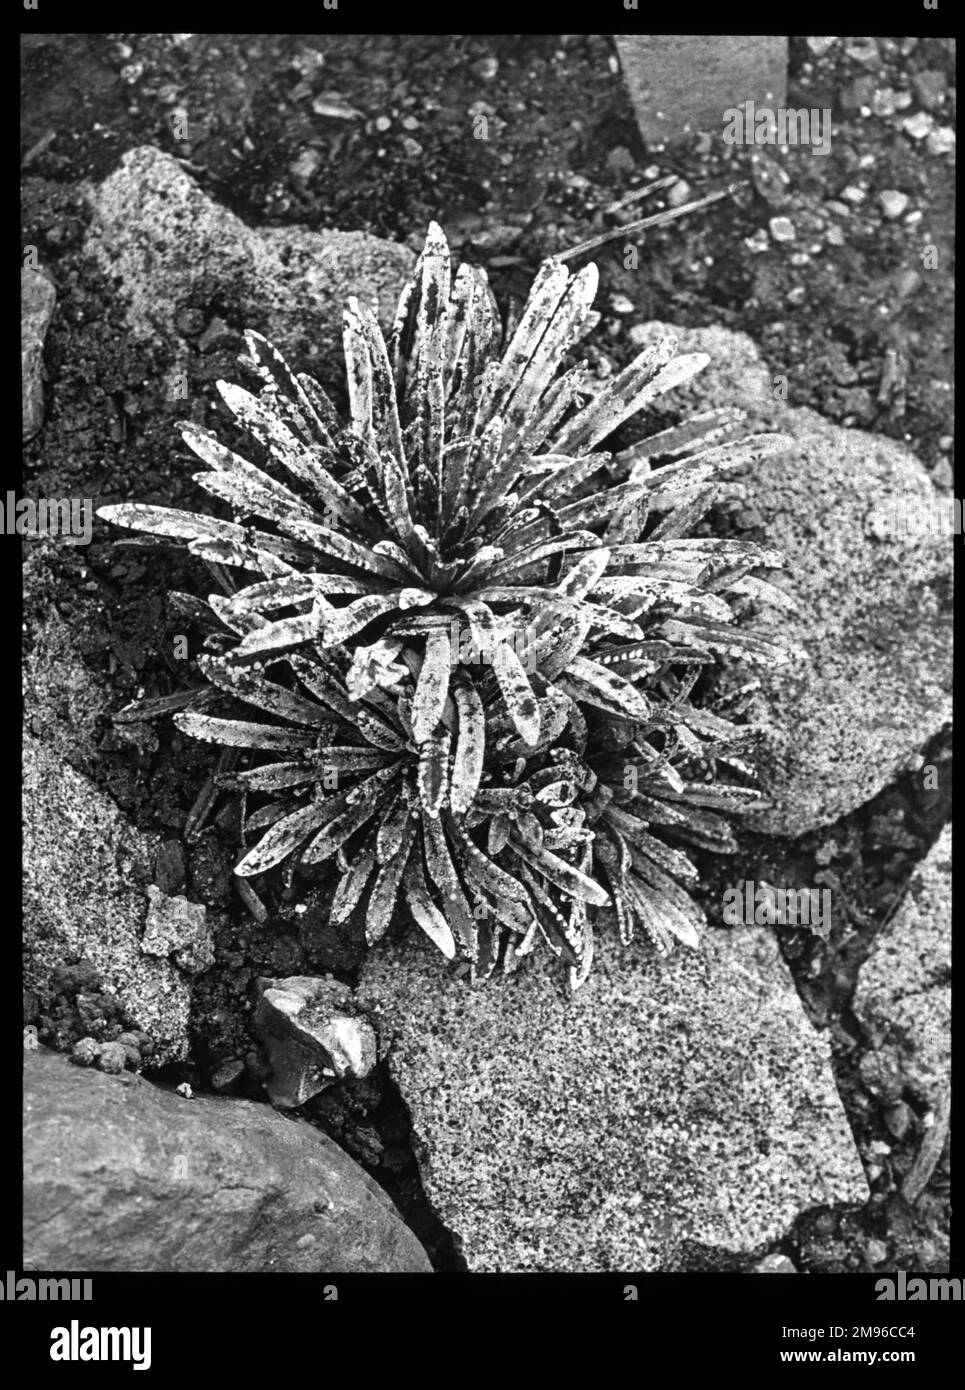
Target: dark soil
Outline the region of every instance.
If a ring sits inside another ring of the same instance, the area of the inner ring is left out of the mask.
[[[630,326],[650,320],[741,329],[756,339],[774,376],[786,376],[789,402],[908,441],[940,487],[950,487],[953,258],[953,155],[904,129],[906,119],[923,112],[935,131],[955,125],[954,49],[948,40],[879,40],[877,58],[852,58],[841,43],[819,57],[793,39],[789,103],[834,111],[832,153],[818,158],[804,148],[768,156],[790,176],[785,193],[739,148],[699,135],[670,150],[644,149],[607,40],[600,36],[477,37],[194,35],[73,35],[24,38],[23,238],[57,282],[58,304],[45,349],[47,425],[25,452],[25,493],[188,504],[195,499],[173,427],[185,404],[164,399],[165,351],[132,347],[112,285],[80,253],[87,215],[79,184],[104,177],[127,149],[149,142],[178,156],[206,190],[251,223],[361,229],[419,246],[429,217],[442,221],[456,252],[487,267],[500,300],[524,295],[540,259],[660,207],[659,197],[616,210],[612,205],[655,176],[675,173],[696,195],[738,181],[735,196],[641,239],[622,234],[600,252],[602,318],[590,351],[621,365],[635,352]],[[947,1169],[942,1163],[913,1211],[896,1193],[920,1142],[919,1116],[899,1142],[856,1073],[864,1040],[848,1008],[857,969],[902,885],[949,815],[947,793],[928,794],[909,776],[841,823],[796,842],[746,842],[746,877],[812,884],[829,875],[847,909],[826,940],[785,932],[782,945],[811,1018],[833,1033],[837,1079],[860,1145],[887,1141],[891,1148],[867,1208],[843,1218],[815,1213],[787,1246],[800,1270],[947,1267]],[[302,898],[268,884],[269,926],[258,926],[237,896],[230,871],[237,849],[238,805],[222,798],[190,838],[182,830],[211,770],[211,752],[164,725],[123,727],[104,722],[94,747],[78,749],[77,761],[137,824],[165,836],[170,887],[208,905],[216,924],[217,964],[196,984],[193,1063],[163,1077],[209,1090],[220,1067],[243,1060],[237,1092],[262,1099],[260,1062],[248,1019],[255,977],[328,971],[353,980],[361,947],[323,925],[324,885]],[[137,696],[165,694],[197,679],[172,640],[185,629],[166,598],[170,589],[207,592],[208,574],[174,554],[113,547],[99,528],[89,549],[56,549],[48,583],[25,607],[26,642],[54,603],[91,672],[111,682],[118,707]],[[458,1254],[423,1199],[403,1102],[382,1070],[364,1082],[334,1088],[305,1107],[305,1115],[333,1135],[388,1189],[440,1268],[458,1268]],[[191,399],[211,404],[214,380],[236,371],[230,346],[203,353],[196,339],[223,305],[199,304],[183,332],[192,344]],[[891,189],[908,195],[907,209],[889,221],[877,195]],[[70,998],[47,1035],[69,1047]],[[767,232],[775,215],[794,223],[794,240],[778,243]],[[948,747],[928,751],[947,788]],[[638,269],[624,268],[627,240],[639,247]],[[899,381],[880,388],[888,352]]]

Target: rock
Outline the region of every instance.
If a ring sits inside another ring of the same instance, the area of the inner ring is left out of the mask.
[[[115,1077],[70,1066],[64,1058],[43,1049],[24,1058],[24,1268],[140,1272],[430,1272],[429,1260],[380,1188],[333,1141],[304,1122],[285,1119],[265,1105],[234,1099],[195,1097],[190,1104],[130,1073]]]
[[[691,186],[684,180],[679,178],[667,189],[665,197],[669,207],[680,207],[693,197]]]
[[[183,896],[169,896],[152,883],[148,888],[148,911],[141,945],[144,952],[157,956],[173,956],[178,965],[191,975],[201,974],[214,963],[214,952],[204,906],[190,902]]]
[[[886,189],[879,194],[879,198],[885,217],[890,220],[894,220],[901,216],[907,208],[910,201],[908,195],[893,189]]]
[[[785,1255],[777,1251],[764,1257],[753,1266],[752,1272],[772,1274],[794,1274],[798,1272],[792,1261]]]
[[[776,580],[798,604],[799,613],[779,615],[781,630],[810,657],[781,668],[754,670],[763,685],[749,712],[764,730],[757,757],[763,790],[773,804],[747,820],[765,832],[795,836],[830,823],[868,801],[899,774],[913,766],[921,748],[951,719],[950,583],[951,554],[947,538],[883,529],[878,520],[894,505],[913,513],[935,505],[940,495],[914,454],[889,438],[832,424],[808,408],[789,408],[775,396],[774,383],[750,338],[718,328],[688,330],[652,322],[636,341],[643,345],[673,332],[682,352],[707,352],[709,367],[672,398],[680,413],[735,405],[747,411],[746,430],[777,429],[794,437],[790,453],[734,475],[718,489],[723,507],[755,509],[759,531],[746,533],[787,554],[789,565]],[[734,680],[747,681],[747,667],[737,668]]]
[[[116,697],[107,681],[84,663],[77,634],[90,632],[98,620],[96,605],[72,585],[70,625],[59,613],[56,600],[58,580],[53,566],[58,542],[36,541],[24,547],[23,582],[23,603],[26,628],[22,683],[24,722],[27,731],[39,738],[60,758],[82,772],[91,772],[99,739],[98,726],[116,705]]]
[[[707,931],[701,949],[661,960],[643,943],[621,948],[614,932],[602,935],[589,981],[574,996],[567,995],[545,960],[527,961],[517,973],[472,991],[464,980],[440,973],[430,949],[412,940],[380,949],[368,958],[357,992],[360,1004],[377,1014],[380,1035],[389,1045],[388,1064],[410,1111],[426,1196],[458,1241],[471,1271],[538,1271],[673,1270],[730,1264],[754,1257],[781,1239],[798,1215],[811,1207],[864,1201],[866,1184],[830,1071],[828,1041],[809,1025],[774,937],[758,927]]]
[[[769,227],[771,236],[775,242],[787,242],[795,239],[795,228],[793,223],[789,218],[781,216],[769,219]]]
[[[932,130],[934,123],[932,117],[924,112],[917,112],[912,116],[904,119],[901,123],[904,130],[911,138],[917,141],[924,139]]]
[[[956,132],[950,127],[938,127],[928,134],[926,140],[926,147],[929,153],[936,156],[952,153],[956,147]]]
[[[155,1044],[157,1065],[185,1058],[188,1048],[189,981],[173,964],[142,952],[141,937],[147,909],[147,895],[141,884],[148,884],[158,841],[135,829],[106,795],[33,738],[24,741],[23,826],[24,983],[46,1008],[57,991],[53,976],[60,967],[87,960],[121,1004],[135,1027],[150,1035]]]
[[[44,398],[42,374],[44,344],[56,303],[56,290],[50,279],[39,271],[25,266],[21,270],[21,360],[22,382],[22,437],[25,442],[33,438],[41,429],[44,417]]]
[[[915,1099],[935,1110],[949,1084],[951,1047],[950,1028],[951,990],[951,834],[946,827],[914,875],[896,912],[876,936],[870,953],[859,972],[852,1002],[854,1014],[871,1035],[874,1066],[862,1066],[862,1075],[890,1100],[896,1087],[884,1088],[880,1077],[890,1071]]]
[[[783,36],[624,35],[612,35],[643,140],[649,145],[676,140],[695,130],[722,131],[725,111],[751,99],[759,107],[777,108],[786,104],[787,40]]]
[[[367,1076],[377,1061],[376,1035],[370,1023],[357,1016],[351,989],[332,977],[305,977],[259,981],[261,992],[255,1015],[255,1027],[267,1050],[273,1073],[265,1084],[272,1102],[284,1108],[297,1107],[339,1078]]]
[[[376,300],[383,325],[390,323],[404,282],[415,260],[409,249],[360,232],[312,231],[302,227],[252,229],[205,193],[174,158],[152,147],[140,147],[125,154],[117,170],[98,186],[86,189],[93,215],[85,248],[120,286],[134,331],[176,342],[182,335],[177,316],[185,309],[203,310],[203,323],[215,312],[226,314],[236,328],[257,328],[298,360],[299,368],[342,379],[341,313],[344,300],[352,294],[369,303]]]

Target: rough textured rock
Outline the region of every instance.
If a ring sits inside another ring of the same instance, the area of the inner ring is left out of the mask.
[[[376,1035],[369,1022],[357,1016],[350,987],[331,977],[290,977],[282,980],[260,980],[261,993],[255,1016],[255,1026],[267,1050],[272,1073],[265,1086],[273,1103],[282,1107],[297,1107],[339,1078],[368,1076],[377,1059]]]
[[[22,674],[25,728],[80,772],[90,772],[98,739],[98,724],[116,706],[116,696],[107,681],[85,664],[77,637],[87,617],[94,623],[93,605],[85,604],[73,623],[66,622],[57,609],[57,579],[51,563],[57,542],[35,540],[26,546],[22,572],[23,606],[27,626]],[[72,606],[75,610],[82,603],[82,595],[72,594]]]
[[[896,912],[876,936],[871,952],[859,971],[851,1008],[872,1037],[873,1048],[862,1061],[862,1074],[870,1086],[887,1101],[897,1102],[903,1089],[933,1110],[950,1084],[951,1058],[951,827],[945,829],[914,875]]]
[[[360,232],[314,231],[299,227],[251,229],[230,211],[208,197],[174,158],[150,146],[127,152],[116,171],[90,192],[93,218],[86,249],[120,285],[134,330],[176,340],[182,335],[184,310],[231,318],[236,329],[255,327],[313,371],[327,372],[341,362],[341,310],[346,297],[353,294],[370,303],[376,299],[383,324],[391,322],[401,289],[415,259],[410,249]]]
[[[183,896],[166,894],[153,884],[148,887],[148,909],[141,949],[150,955],[161,956],[172,956],[180,967],[192,975],[201,973],[214,963],[214,955],[210,927],[206,920],[206,910],[203,905],[190,902]]]
[[[669,1270],[742,1263],[774,1245],[803,1209],[865,1200],[865,1179],[830,1072],[828,1042],[809,1025],[773,937],[759,928],[707,932],[702,949],[661,962],[642,944],[623,949],[612,937],[602,939],[589,981],[572,998],[551,970],[533,966],[477,990],[441,972],[430,947],[408,942],[373,954],[359,984],[359,1001],[375,1011],[390,1047],[389,1066],[410,1109],[427,1197],[462,1247],[471,1271]]]
[[[128,1013],[133,1025],[148,1034],[156,1045],[153,1060],[158,1064],[185,1057],[188,1047],[189,980],[170,962],[145,954],[142,947],[149,884],[158,841],[136,830],[107,796],[37,741],[27,736],[24,743],[23,836],[24,985],[43,1003],[51,997],[57,968],[86,960]]]
[[[34,437],[42,427],[44,417],[43,368],[43,354],[45,338],[56,305],[56,290],[50,279],[38,270],[23,266],[21,270],[21,358],[22,380],[22,437],[25,442]]]
[[[430,1272],[429,1259],[381,1190],[333,1141],[307,1124],[283,1119],[266,1105],[220,1098],[184,1099],[131,1074],[116,1077],[75,1067],[58,1055],[42,1050],[24,1055],[24,1268],[68,1270],[280,1272]]]
[[[723,131],[724,111],[750,100],[772,109],[785,104],[787,72],[787,38],[782,36],[737,35],[658,35],[626,34],[613,36],[642,137],[649,143],[670,142],[696,130]]]
[[[862,804],[917,761],[921,747],[951,718],[951,539],[936,536],[887,534],[874,513],[890,503],[933,505],[940,496],[912,453],[890,439],[833,425],[808,408],[788,408],[774,395],[774,384],[750,338],[721,329],[686,330],[651,323],[645,342],[672,331],[680,338],[680,352],[706,351],[712,361],[687,389],[674,395],[674,405],[683,410],[735,405],[748,412],[748,429],[779,429],[796,441],[789,454],[732,477],[719,493],[740,534],[786,552],[790,564],[777,581],[799,604],[798,615],[779,614],[781,628],[810,658],[761,674],[762,690],[750,713],[766,730],[758,759],[764,788],[774,805],[751,819],[765,832],[795,835],[831,822]]]

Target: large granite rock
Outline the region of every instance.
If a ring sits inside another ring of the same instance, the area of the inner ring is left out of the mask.
[[[298,358],[299,364],[324,375],[337,367],[341,377],[342,306],[349,294],[377,304],[383,324],[391,322],[403,284],[415,260],[411,249],[363,233],[331,230],[316,232],[300,227],[251,229],[229,210],[211,199],[173,157],[149,146],[127,152],[116,171],[88,192],[93,214],[86,249],[119,285],[133,330],[175,342],[184,330],[183,311],[228,316],[237,328],[256,328]]]
[[[30,1269],[181,1272],[190,1271],[328,1273],[430,1271],[429,1259],[380,1188],[331,1140],[305,1123],[285,1120],[266,1105],[220,1098],[185,1099],[130,1074],[115,1077],[79,1069],[57,1055],[42,1050],[25,1054],[24,1101],[24,1268]]]
[[[913,877],[896,911],[876,935],[870,954],[860,969],[852,1002],[853,1011],[870,1035],[872,1047],[862,1060],[862,1073],[869,1086],[887,1103],[896,1103],[906,1088],[918,1102],[935,1111],[951,1083],[951,890],[952,852],[950,827],[946,827]]]
[[[182,1059],[187,1055],[190,979],[168,959],[144,952],[142,939],[150,906],[147,893],[160,840],[136,830],[107,795],[29,735],[23,749],[23,859],[24,985],[45,1007],[57,992],[56,976],[59,969],[85,961],[95,969],[104,986],[121,1004],[132,1024],[153,1040],[155,1065]]]
[[[380,1033],[390,1043],[389,1066],[410,1109],[426,1194],[475,1271],[653,1271],[742,1264],[767,1250],[808,1207],[863,1202],[868,1191],[831,1073],[828,1042],[808,1023],[773,936],[756,927],[706,933],[702,949],[660,962],[644,944],[621,948],[613,936],[602,939],[589,981],[572,997],[547,961],[535,961],[507,980],[494,980],[479,990],[441,972],[430,948],[409,942],[373,953],[360,980],[359,998],[380,1020]]]
[[[776,580],[797,602],[798,613],[775,615],[783,631],[809,658],[761,674],[762,689],[750,712],[766,732],[757,760],[771,808],[750,819],[763,831],[794,836],[830,823],[864,803],[917,761],[921,749],[951,718],[951,539],[933,535],[908,535],[883,528],[880,515],[892,505],[933,507],[940,495],[911,451],[888,438],[831,424],[810,409],[785,407],[755,345],[744,335],[717,328],[688,330],[650,323],[649,339],[675,332],[682,352],[707,352],[709,367],[673,398],[681,411],[736,406],[748,412],[747,430],[776,429],[791,435],[795,445],[786,455],[731,476],[719,493],[741,534],[786,552],[789,564]],[[742,682],[749,676],[744,666],[736,674]]]

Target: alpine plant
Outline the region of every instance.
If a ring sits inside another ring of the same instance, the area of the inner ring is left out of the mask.
[[[235,768],[224,780],[259,804],[243,822],[245,851],[234,872],[244,878],[329,864],[335,877],[331,921],[358,926],[374,944],[403,905],[446,957],[467,957],[475,980],[514,966],[539,943],[566,964],[575,988],[589,973],[596,925],[613,922],[625,942],[639,929],[664,953],[676,940],[696,947],[704,916],[687,891],[698,875],[687,849],[734,850],[730,816],[754,801],[752,770],[741,753],[751,731],[696,698],[695,685],[719,657],[773,665],[790,655],[774,634],[742,621],[762,601],[786,607],[785,595],[759,575],[783,559],[760,544],[692,536],[724,476],[786,449],[781,435],[741,436],[739,411],[712,411],[614,453],[600,447],[622,425],[707,365],[704,353],[678,355],[668,336],[601,383],[572,351],[595,324],[596,266],[571,274],[559,259],[544,263],[514,329],[504,330],[483,270],[463,264],[453,276],[446,237],[433,223],[386,344],[373,311],[352,297],[343,312],[349,419],[343,420],[318,382],[294,371],[260,334],[245,334],[256,390],[220,381],[219,394],[257,450],[252,462],[191,422],[179,428],[203,467],[193,480],[235,518],[125,502],[98,514],[206,560],[228,592],[179,602],[208,628],[199,665],[208,684],[174,722],[187,734],[234,750]],[[243,706],[247,719],[206,713],[222,697]]]

